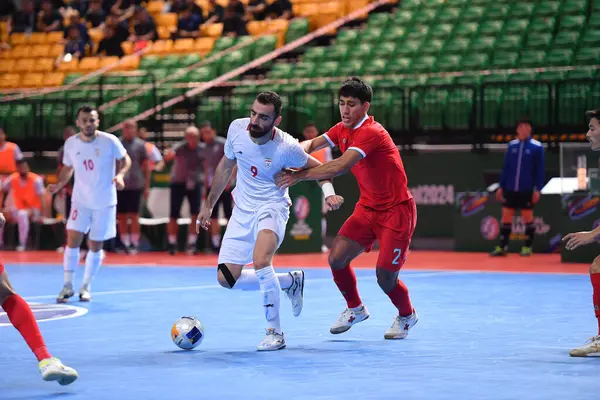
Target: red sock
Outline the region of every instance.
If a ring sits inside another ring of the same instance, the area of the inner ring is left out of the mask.
[[[394,288],[388,295],[392,302],[397,308],[399,311],[399,315],[404,317],[413,314],[413,308],[409,296],[408,289],[404,283],[400,280],[398,280],[397,284]]]
[[[591,281],[593,289],[593,302],[595,314],[598,322],[598,331],[600,336],[600,274],[591,274]]]
[[[355,308],[361,305],[362,302],[358,293],[357,282],[355,274],[351,266],[349,265],[344,268],[340,270],[332,270],[334,281],[338,287],[340,291],[346,300],[348,308]]]
[[[29,306],[21,296],[14,294],[6,299],[2,306],[13,326],[20,332],[24,339],[39,361],[48,358],[52,358],[47,349],[35,318]]]

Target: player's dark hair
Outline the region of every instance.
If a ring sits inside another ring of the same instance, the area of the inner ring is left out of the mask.
[[[76,118],[78,118],[80,113],[90,113],[96,110],[95,109],[93,106],[87,105],[83,105],[78,109],[76,114]]]
[[[279,95],[272,91],[267,91],[265,92],[261,92],[256,98],[256,102],[257,100],[260,104],[267,105],[273,105],[276,118],[281,114],[282,105],[282,101]]]
[[[339,97],[353,97],[359,99],[360,103],[370,102],[372,101],[373,93],[372,87],[358,77],[352,77],[343,83],[339,90]]]
[[[16,161],[16,165],[18,166],[19,165],[27,164],[27,159],[23,158],[21,159]]]
[[[317,128],[317,126],[315,122],[311,121],[307,122],[304,126],[304,129],[311,127],[313,127]]]
[[[523,116],[518,120],[517,125],[518,126],[524,124],[526,124],[530,126],[531,127],[533,127],[532,121],[530,117],[526,116]]]
[[[590,119],[594,118],[600,121],[600,109],[596,109],[587,111],[586,112],[585,114],[588,119]]]

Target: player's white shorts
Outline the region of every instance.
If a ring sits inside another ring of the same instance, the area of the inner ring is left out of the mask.
[[[100,209],[91,209],[84,207],[79,207],[76,203],[72,203],[71,211],[67,225],[67,230],[72,230],[84,233],[89,233],[89,239],[95,241],[104,241],[116,237],[116,206],[112,206]]]
[[[289,207],[285,204],[271,204],[261,205],[258,209],[252,212],[244,211],[235,206],[232,215],[229,220],[221,246],[218,259],[218,263],[229,263],[243,265],[252,264],[254,247],[259,231],[267,229],[275,232],[278,238],[277,248],[281,245],[285,236],[285,231],[289,216]]]

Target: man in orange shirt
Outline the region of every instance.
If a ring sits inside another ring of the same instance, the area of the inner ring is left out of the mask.
[[[7,211],[7,215],[8,219],[16,220],[18,225],[19,235],[19,244],[16,251],[24,251],[29,234],[30,220],[38,220],[42,214],[42,206],[45,190],[42,177],[34,173],[30,172],[28,164],[23,158],[17,162],[17,171],[9,176],[2,184],[2,192],[11,192],[12,196],[13,204]],[[3,228],[0,228],[0,237],[3,237]]]
[[[330,147],[326,147],[315,151],[310,154],[318,160],[323,164],[332,160],[332,152]],[[319,136],[319,131],[315,124],[310,122],[303,128],[303,136],[305,140],[311,140]],[[327,203],[323,197],[322,216],[322,236],[324,239],[326,235],[327,225],[326,214],[328,210]],[[328,250],[327,246],[323,243],[321,248],[322,252],[327,252]]]
[[[16,162],[23,158],[22,152],[17,144],[7,141],[7,136],[3,128],[0,128],[0,175],[8,175],[17,171]]]

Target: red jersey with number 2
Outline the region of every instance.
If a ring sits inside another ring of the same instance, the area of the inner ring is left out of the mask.
[[[345,128],[341,122],[335,125],[324,135],[332,147],[338,146],[343,154],[348,150],[360,152],[364,158],[354,165],[351,170],[358,182],[360,190],[360,198],[358,204],[369,209],[380,211],[388,210],[395,206],[412,198],[407,186],[407,178],[399,151],[388,133],[382,125],[374,121],[373,117],[367,117],[356,129]]]

